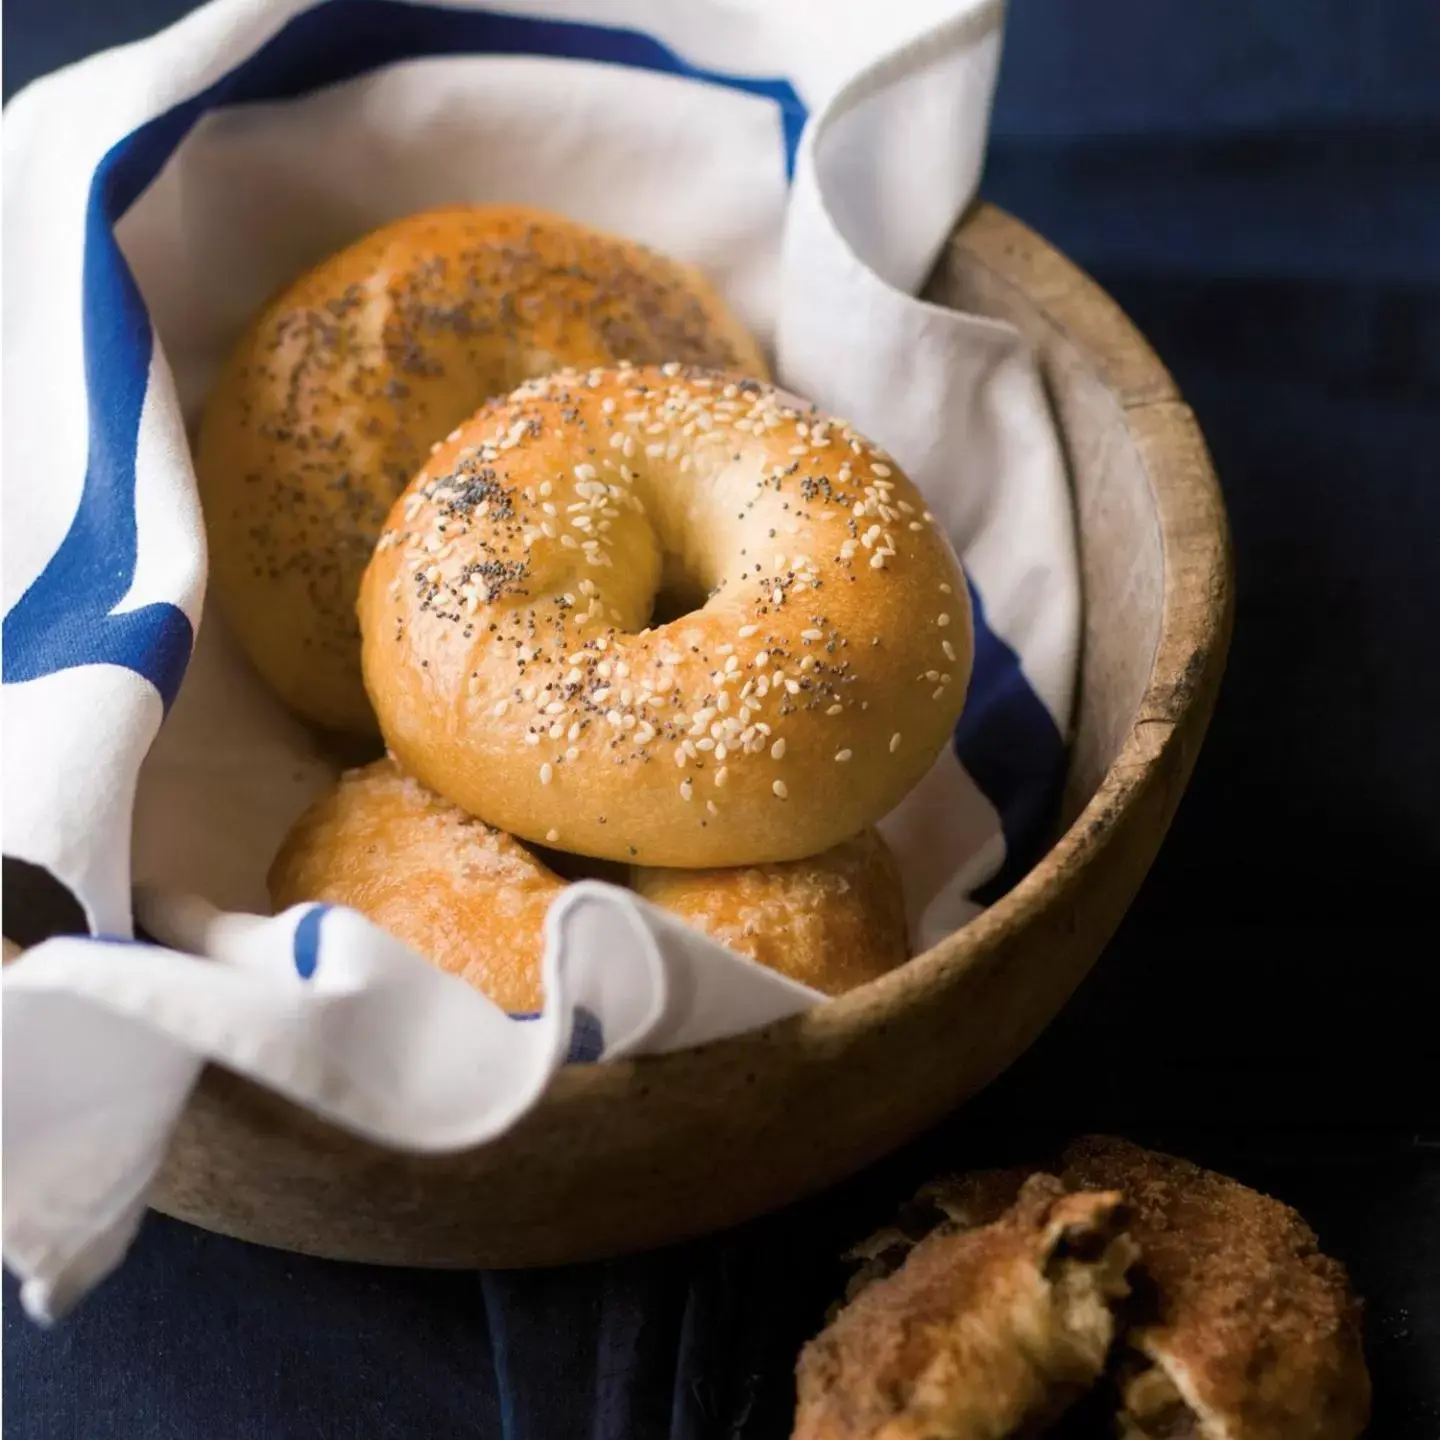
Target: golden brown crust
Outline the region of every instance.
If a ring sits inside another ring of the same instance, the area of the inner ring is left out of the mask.
[[[802,1353],[797,1371],[798,1401],[794,1440],[995,1440],[1040,1428],[1099,1378],[1114,1333],[1113,1303],[1127,1292],[1123,1276],[1133,1252],[1123,1233],[1123,1212],[1118,1194],[1068,1194],[1054,1177],[1036,1176],[1027,1181],[1014,1205],[993,1223],[974,1229],[936,1233],[918,1243],[900,1270],[866,1288]]]
[[[524,1013],[542,1008],[541,966],[544,913],[566,884],[521,843],[462,812],[405,775],[387,759],[348,773],[300,817],[278,851],[267,880],[276,910],[306,901],[322,901],[355,909],[449,973],[456,974],[511,1012]]]
[[[1066,1149],[1062,1177],[1070,1188],[1103,1186],[1123,1190],[1133,1209],[1132,1227],[1158,1302],[1158,1314],[1129,1330],[1126,1342],[1160,1369],[1202,1423],[1200,1435],[1224,1440],[1351,1440],[1362,1432],[1369,1414],[1369,1384],[1360,1339],[1359,1310],[1342,1264],[1321,1254],[1315,1234],[1294,1210],[1233,1180],[1185,1161],[1109,1137],[1085,1137]],[[1164,1438],[1165,1411],[1158,1386],[1134,1371],[1124,1387],[1132,1435]]]
[[[1227,1177],[1113,1137],[1088,1136],[1069,1145],[1054,1168],[1068,1190],[1120,1191],[1131,1209],[1130,1233],[1140,1249],[1151,1313],[1138,1313],[1125,1334],[1128,1357],[1120,1368],[1123,1434],[1136,1440],[1352,1440],[1364,1429],[1369,1407],[1369,1383],[1360,1342],[1359,1310],[1341,1264],[1320,1254],[1314,1234],[1294,1210]],[[932,1183],[920,1192],[959,1229],[989,1223],[1011,1203],[1023,1183],[1023,1169],[974,1173]]]
[[[275,858],[268,879],[276,910],[305,901],[324,901],[354,908],[448,972],[457,974],[512,1012],[532,1012],[542,1006],[541,966],[545,912],[567,882],[524,844],[466,814],[404,774],[388,759],[349,773],[300,817]],[[762,872],[634,872],[637,891],[738,952],[827,993],[836,994],[872,978],[906,959],[903,905],[893,856],[873,832],[815,859],[768,867]]]
[[[392,502],[436,443],[488,398],[560,366],[679,360],[764,376],[765,358],[700,273],[635,244],[524,206],[451,207],[399,220],[361,239],[293,282],[262,311],[234,350],[207,403],[195,459],[209,535],[211,575],[226,616],[255,665],[287,704],[324,726],[371,733],[375,726],[361,685],[354,603],[361,574]]]
[[[636,867],[631,884],[639,895],[665,908],[720,943],[799,982],[830,995],[843,993],[888,972],[907,958],[904,900],[898,864],[878,833],[871,829],[813,858],[762,866],[692,871]]]
[[[690,868],[757,864],[816,855],[879,820],[913,787],[950,737],[968,686],[972,644],[969,603],[957,560],[915,488],[885,456],[841,423],[788,407],[771,386],[669,366],[555,375],[486,410],[434,454],[395,506],[364,579],[360,602],[366,683],[388,745],[405,769],[471,812],[525,840],[622,862]],[[650,626],[660,592],[680,594],[681,618]]]

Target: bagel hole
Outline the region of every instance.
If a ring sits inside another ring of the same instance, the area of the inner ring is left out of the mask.
[[[657,628],[681,619],[702,609],[710,598],[708,590],[694,577],[671,572],[668,566],[661,587],[655,596],[648,624],[650,628]]]

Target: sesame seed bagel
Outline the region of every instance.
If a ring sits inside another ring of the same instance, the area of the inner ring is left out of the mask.
[[[913,486],[882,453],[841,423],[793,406],[770,385],[672,365],[556,374],[486,408],[431,455],[392,511],[361,588],[364,679],[388,746],[403,768],[471,813],[512,834],[574,853],[648,865],[696,868],[777,862],[818,854],[880,819],[919,780],[951,734],[967,690],[972,648],[971,615],[959,562]]]
[[[389,224],[326,260],[286,288],[256,318],[235,349],[207,401],[195,461],[207,523],[213,587],[231,627],[262,676],[289,706],[324,727],[364,734],[376,729],[362,686],[354,605],[360,578],[390,506],[433,445],[485,400],[560,366],[679,359],[757,375],[767,374],[764,357],[698,270],[556,216],[514,205],[440,209]]]
[[[567,882],[521,842],[481,822],[412,780],[387,759],[347,773],[297,821],[275,858],[268,879],[276,910],[307,900],[353,907],[444,970],[459,976],[513,1013],[542,1007],[543,915]],[[625,883],[733,949],[825,993],[837,994],[903,963],[907,953],[902,894],[895,860],[873,830],[810,860],[762,868],[701,872],[625,870],[604,877]]]

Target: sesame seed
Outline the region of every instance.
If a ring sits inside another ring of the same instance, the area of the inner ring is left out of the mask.
[[[870,563],[871,569],[881,569],[885,568],[885,554],[882,552],[878,552],[871,556]]]
[[[949,594],[953,593],[952,588],[948,583],[941,582],[939,588],[942,593]]]
[[[690,756],[683,748],[677,748],[674,754],[675,765],[679,768],[683,768],[688,764]]]
[[[681,781],[679,789],[682,799],[688,802],[693,798],[693,786],[691,780],[687,777]]]
[[[851,749],[845,748],[836,752],[834,758],[836,762],[841,763],[847,762],[852,758],[853,752]]]
[[[739,628],[737,634],[739,638],[749,638],[758,632],[760,626],[753,624],[748,624]]]
[[[788,788],[784,782],[777,779],[772,784],[772,791],[777,798],[784,800],[788,798]]]
[[[900,732],[896,732],[891,738],[889,744],[889,750],[892,754],[899,750],[902,738]]]
[[[717,788],[723,787],[728,778],[729,771],[727,766],[722,765],[715,773],[714,778],[714,783]]]
[[[706,806],[707,812],[713,816],[719,815],[719,810],[713,800],[706,800]]]
[[[948,626],[950,622],[950,617],[948,613],[943,612],[937,616],[937,623],[941,628]]]
[[[871,465],[871,473],[876,476],[883,477],[889,477],[892,473],[891,468],[885,465],[876,463]]]
[[[827,708],[826,713],[829,716],[839,715],[843,709],[843,704],[837,703]]]
[[[777,761],[783,758],[786,752],[786,741],[782,738],[775,741],[770,750],[771,757]]]
[[[501,698],[494,706],[493,713],[497,716],[503,716],[507,711],[509,707],[509,700]]]
[[[947,639],[942,642],[942,647],[947,659],[954,661],[956,657],[955,651],[953,646]]]
[[[551,783],[554,774],[553,767],[548,761],[540,765],[539,774],[540,781],[542,785],[547,785]]]
[[[546,836],[547,843],[553,844],[559,841],[560,835],[558,830],[552,828],[547,831]]]

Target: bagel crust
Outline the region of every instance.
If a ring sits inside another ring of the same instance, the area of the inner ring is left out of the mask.
[[[775,864],[695,871],[635,866],[630,875],[630,886],[642,897],[671,912],[721,944],[827,995],[838,995],[878,977],[908,959],[903,890],[897,862],[877,831],[870,829],[812,858]]]
[[[972,658],[971,616],[964,579],[950,544],[899,467],[842,422],[794,408],[770,385],[670,364],[555,374],[487,407],[438,447],[393,508],[360,590],[365,682],[387,744],[401,767],[468,811],[511,834],[579,854],[661,867],[737,866],[805,858],[835,846],[884,816],[923,775],[951,734],[964,702]]]
[[[465,813],[408,777],[387,759],[347,773],[298,820],[275,858],[268,879],[276,910],[307,901],[322,901],[354,908],[442,969],[459,976],[514,1014],[541,1009],[544,913],[567,882],[522,843]],[[635,870],[628,875],[632,889],[736,951],[825,993],[838,994],[901,964],[907,956],[903,903],[897,866],[878,834],[871,831],[813,859],[754,869],[701,872]]]
[[[1109,1362],[1120,1406],[1112,1433],[1128,1440],[1354,1440],[1367,1427],[1371,1389],[1363,1352],[1360,1308],[1341,1263],[1322,1254],[1314,1232],[1292,1208],[1223,1175],[1113,1136],[1091,1135],[1074,1140],[1056,1159],[1053,1175],[1017,1169],[975,1172],[939,1179],[922,1188],[911,1211],[911,1235],[893,1227],[878,1233],[850,1253],[864,1262],[847,1291],[847,1299],[880,1285],[914,1246],[913,1222],[928,1210],[936,1227],[918,1249],[986,1233],[1030,1187],[1059,1186],[1075,1199],[1110,1191],[1126,1199],[1128,1233],[1137,1248],[1137,1302],[1130,1305]],[[985,1394],[983,1377],[960,1373],[951,1378],[956,1404]],[[872,1384],[873,1367],[861,1365],[846,1383]],[[902,1325],[918,1319],[912,1311],[899,1316]]]
[[[464,813],[400,772],[389,759],[347,773],[303,813],[279,848],[267,880],[275,911],[310,900],[351,907],[449,973],[458,975],[511,1013],[539,1010],[544,913],[566,884],[521,843]]]
[[[290,285],[262,311],[239,342],[208,399],[199,434],[196,467],[207,524],[212,581],[227,620],[255,666],[287,705],[324,727],[372,735],[376,727],[362,687],[354,605],[359,582],[390,505],[418,469],[431,446],[488,399],[560,366],[681,360],[757,375],[767,374],[764,357],[700,273],[629,242],[523,206],[481,206],[438,209],[387,225],[333,256]]]

